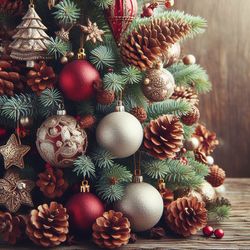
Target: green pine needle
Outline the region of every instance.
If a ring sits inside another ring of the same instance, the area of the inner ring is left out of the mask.
[[[128,66],[130,67],[126,67],[122,69],[121,74],[123,75],[124,81],[128,84],[139,84],[142,80],[143,75],[142,72],[135,67],[133,66]]]
[[[96,5],[101,8],[104,9],[108,8],[111,4],[112,6],[113,0],[95,0]]]
[[[124,79],[123,79],[122,75],[121,75],[114,73],[109,73],[105,75],[103,79],[103,84],[105,89],[118,93],[122,91],[125,85]]]
[[[193,87],[197,92],[198,93],[205,93],[209,92],[212,88],[212,85],[206,72],[202,67],[196,64],[192,65],[185,65],[182,63],[177,63],[179,64],[175,64],[168,68],[169,71],[173,74],[175,81],[176,85],[180,86],[189,87]]]
[[[116,61],[115,55],[112,49],[106,46],[102,45],[99,46],[91,51],[89,59],[92,64],[98,69],[96,70],[102,70],[106,67],[112,67],[115,65]]]
[[[188,165],[194,170],[197,175],[204,177],[208,175],[209,171],[209,167],[206,165],[199,162],[194,159],[190,158],[188,158]]]
[[[55,16],[55,17],[60,23],[68,25],[69,24],[74,24],[80,16],[80,10],[74,2],[70,0],[62,0],[64,1],[60,1],[54,8],[57,10],[53,13]]]
[[[55,37],[55,40],[52,36],[48,45],[48,54],[52,56],[56,59],[57,59],[61,56],[65,55],[70,49],[70,44],[64,41],[58,37]]]
[[[226,205],[221,205],[223,206],[214,207],[213,209],[209,210],[208,211],[208,220],[213,221],[222,221],[229,218],[231,207]]]
[[[191,137],[195,130],[195,126],[188,126],[184,124],[183,123],[184,135],[184,139],[189,139]]]
[[[155,160],[154,161],[150,161],[144,162],[142,163],[142,167],[144,170],[145,174],[149,176],[150,178],[155,179],[164,179],[168,172],[167,170],[167,166],[165,161]]]
[[[92,102],[90,101],[83,101],[85,102],[80,102],[76,103],[77,114],[81,116],[92,114],[90,115],[94,115],[95,109],[95,108]]]
[[[115,102],[110,105],[105,105],[97,104],[96,107],[96,113],[98,113],[102,115],[103,116],[115,111],[116,102],[115,104]]]
[[[114,158],[110,152],[102,148],[98,147],[97,147],[93,153],[91,154],[91,158],[97,167],[102,168],[108,169],[112,167],[114,164]]]
[[[88,177],[86,178],[90,178],[95,177],[95,166],[90,157],[86,156],[87,155],[83,155],[79,157],[74,161],[74,167],[73,172],[74,172],[78,175],[76,176],[81,176],[83,178]]]

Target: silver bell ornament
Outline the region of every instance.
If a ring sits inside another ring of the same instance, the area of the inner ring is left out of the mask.
[[[109,151],[114,157],[118,158],[122,158],[129,157],[137,151],[141,145],[143,138],[143,129],[141,124],[136,117],[125,111],[120,100],[118,106],[116,107],[116,111],[109,114],[102,119],[98,125],[96,131],[96,138],[99,145]]]
[[[129,220],[131,224],[131,229],[135,232],[142,232],[148,230],[154,226],[158,223],[163,213],[164,206],[163,204],[163,200],[158,190],[151,185],[142,181],[142,177],[136,176],[133,182],[127,185],[123,198],[115,204],[115,209],[123,213]]]

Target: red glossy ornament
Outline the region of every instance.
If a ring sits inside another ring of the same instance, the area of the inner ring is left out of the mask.
[[[100,199],[92,193],[84,192],[83,193],[79,193],[72,196],[66,205],[67,211],[69,215],[69,222],[70,226],[74,231],[78,231],[78,233],[80,229],[80,233],[89,233],[91,230],[92,226],[96,219],[104,213],[104,206]]]
[[[7,130],[3,128],[0,128],[0,138],[6,136],[7,132]]]
[[[215,237],[218,239],[224,238],[223,237],[224,235],[224,231],[221,229],[216,229],[214,232]]]
[[[94,66],[87,61],[85,60],[75,60],[65,66],[61,72],[59,81],[61,89],[67,98],[73,101],[81,101],[90,99],[94,94],[94,88],[93,86],[96,81],[100,81],[100,77],[99,73]]]
[[[213,228],[211,226],[207,226],[203,228],[203,232],[204,236],[208,237],[212,236],[212,235],[214,232]]]
[[[174,6],[174,0],[166,0],[165,3],[165,7],[168,9]]]
[[[144,9],[143,7],[143,11],[142,16],[145,17],[151,17],[153,15],[154,11],[153,9],[149,7],[145,7]]]
[[[120,43],[121,35],[125,32],[132,21],[135,17],[138,9],[137,0],[114,0],[113,4],[107,9],[105,14],[113,33],[113,35],[118,44]]]

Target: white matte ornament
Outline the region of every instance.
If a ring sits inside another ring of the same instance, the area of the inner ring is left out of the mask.
[[[122,158],[129,157],[137,151],[141,145],[143,138],[143,129],[141,123],[134,116],[129,113],[124,111],[116,112],[111,113],[103,118],[100,122],[97,127],[96,133],[96,137],[98,144],[110,152],[114,157],[118,158]],[[119,108],[124,106],[118,106]]]
[[[208,165],[212,166],[213,164],[214,166],[214,158],[211,156],[207,156],[206,158]]]
[[[131,183],[127,185],[124,195],[122,199],[116,203],[115,207],[117,211],[121,211],[129,220],[131,224],[131,229],[135,232],[142,232],[148,230],[157,224],[161,217],[163,213],[163,200],[160,194],[157,189],[156,189],[151,185],[142,181],[141,183]]]

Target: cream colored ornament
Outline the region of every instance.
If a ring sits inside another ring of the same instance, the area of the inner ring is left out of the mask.
[[[37,132],[37,136],[36,145],[39,153],[42,158],[47,162],[53,166],[62,167],[70,167],[73,165],[73,161],[79,156],[85,153],[88,144],[86,132],[82,129],[81,129],[74,117],[68,116],[64,112],[60,111],[57,115],[49,117],[40,127]]]
[[[168,49],[163,53],[162,57],[163,65],[164,67],[168,67],[177,62],[180,56],[181,52],[181,48],[179,43],[176,43],[174,44]]]
[[[137,151],[141,145],[143,138],[143,129],[141,123],[133,115],[129,113],[124,111],[124,108],[121,103],[116,107],[116,112],[111,113],[103,118],[100,122],[97,127],[96,134],[96,138],[99,145],[109,151],[114,157],[118,158],[122,158],[129,157]]]
[[[201,185],[201,186],[194,191],[198,192],[201,195],[202,199],[204,202],[208,202],[214,200],[217,196],[215,190],[212,186],[211,184],[206,181],[204,181]]]

